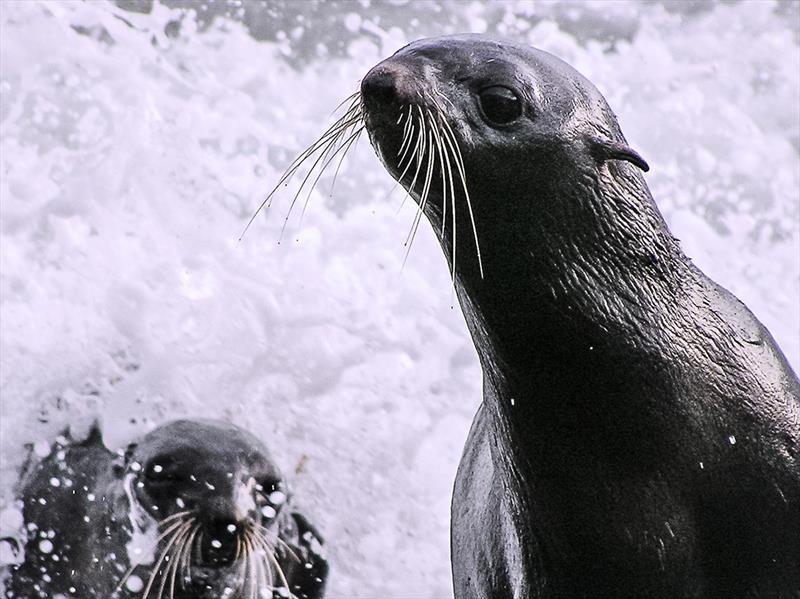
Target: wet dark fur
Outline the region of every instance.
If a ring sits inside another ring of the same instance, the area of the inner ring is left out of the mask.
[[[113,591],[130,566],[126,546],[131,537],[130,507],[122,482],[134,460],[142,459],[151,448],[164,456],[178,452],[185,454],[188,447],[196,447],[192,463],[200,481],[219,480],[215,475],[241,460],[243,449],[252,454],[247,460],[266,463],[269,477],[280,477],[277,468],[270,461],[262,444],[242,430],[227,424],[208,421],[176,421],[153,431],[138,443],[130,446],[125,457],[107,450],[97,428],[82,442],[67,440],[54,445],[51,454],[39,462],[31,464],[21,483],[21,496],[27,533],[24,562],[13,570],[7,584],[6,597],[18,599],[52,598],[61,592],[65,599],[73,597],[81,599],[141,598],[144,592]],[[328,569],[327,562],[316,552],[321,540],[317,532],[301,514],[285,508],[278,516],[279,537],[291,547],[300,562],[280,548],[276,554],[296,599],[319,599],[323,598]],[[223,588],[232,584],[237,565],[217,568],[195,567],[192,582],[184,586],[176,584],[173,599],[218,599]],[[228,507],[223,486],[219,485],[201,500],[208,510],[213,504],[223,514]],[[146,584],[153,566],[142,565],[133,572]],[[204,447],[212,446],[215,459],[204,464]],[[53,543],[52,551],[42,551],[40,543],[46,537]],[[156,599],[160,582],[158,578],[149,596]],[[58,479],[60,486],[53,486],[50,479]],[[170,597],[168,584],[163,597]]]
[[[559,59],[535,49],[472,35],[416,41],[374,68],[362,81],[364,120],[376,151],[395,179],[403,127],[395,122],[409,104],[431,107],[434,90],[448,100],[440,102],[462,152],[483,264],[481,277],[463,193],[457,190],[455,287],[484,370],[484,400],[469,435],[455,485],[452,509],[452,558],[457,599],[614,598],[787,598],[800,596],[800,384],[768,332],[740,301],[700,272],[683,253],[663,221],[639,169],[647,166],[627,145],[612,112],[593,85]],[[504,127],[490,127],[477,105],[477,93],[487,85],[509,85],[523,96],[526,111],[519,121]],[[441,183],[437,169],[425,211],[453,268],[452,230],[446,218],[442,230]],[[410,190],[419,203],[420,183]],[[412,181],[409,173],[401,179],[407,189]]]

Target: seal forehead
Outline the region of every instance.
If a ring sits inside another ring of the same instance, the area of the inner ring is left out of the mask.
[[[148,433],[137,445],[134,451],[134,458],[141,461],[170,458],[179,463],[202,464],[223,470],[239,467],[278,471],[266,447],[259,439],[243,430],[224,422],[179,420],[166,424]]]
[[[474,92],[493,85],[511,85],[528,98],[537,110],[546,111],[549,116],[561,122],[566,129],[596,127],[609,131],[617,130],[616,119],[597,88],[567,63],[545,51],[511,41],[490,39],[479,35],[466,34],[422,39],[414,42],[401,49],[383,63],[406,65],[419,77],[418,86],[440,89],[469,87]],[[463,89],[457,95],[463,98]]]

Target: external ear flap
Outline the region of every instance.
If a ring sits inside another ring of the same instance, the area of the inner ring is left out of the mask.
[[[87,436],[79,445],[86,447],[90,446],[95,445],[103,446],[103,440],[102,433],[99,422],[96,419],[91,426]]]
[[[610,160],[624,160],[636,166],[645,172],[649,171],[649,166],[645,160],[635,151],[623,143],[606,139],[596,138],[592,137],[589,141],[590,150],[597,161],[603,162]]]
[[[137,447],[137,443],[130,443],[123,454],[117,454],[118,456],[114,461],[113,465],[114,473],[119,477],[123,476],[129,464],[134,452]]]

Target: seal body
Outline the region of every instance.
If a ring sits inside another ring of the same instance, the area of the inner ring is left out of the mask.
[[[48,457],[32,466],[23,479],[21,495],[27,535],[24,562],[11,573],[6,598],[135,598],[206,599],[260,597],[322,599],[329,566],[321,554],[321,538],[305,517],[291,509],[282,475],[263,444],[249,433],[223,422],[181,420],[159,427],[118,455],[106,449],[96,428],[84,442],[65,441],[56,444]]]
[[[694,267],[669,232],[641,175],[648,164],[629,147],[608,104],[592,84],[558,58],[528,47],[470,35],[416,41],[370,70],[361,83],[364,122],[379,158],[416,200],[438,236],[483,369],[485,394],[465,447],[453,494],[451,536],[454,586],[457,599],[753,597],[800,597],[800,383],[768,332],[741,302]]]

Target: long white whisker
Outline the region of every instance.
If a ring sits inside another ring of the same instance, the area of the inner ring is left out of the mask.
[[[181,558],[183,575],[182,580],[182,587],[191,580],[191,553],[195,538],[202,525],[198,522],[193,528],[190,534]]]
[[[181,535],[176,541],[174,551],[170,557],[169,562],[165,571],[161,578],[158,594],[158,599],[161,599],[168,579],[170,582],[170,598],[174,599],[174,592],[175,574],[179,561],[179,557],[187,538],[191,531],[191,526],[182,531]]]
[[[254,220],[263,208],[271,204],[271,200],[278,189],[285,184],[305,161],[322,148],[327,148],[346,128],[363,120],[363,116],[358,95],[353,94],[354,99],[348,111],[314,142],[293,160],[284,172],[277,183],[261,203],[248,221],[241,234],[239,240],[244,236]]]
[[[271,566],[274,567],[282,585],[286,587],[286,589],[290,591],[290,586],[280,565],[280,564],[274,554],[274,549],[264,536],[257,536],[256,540],[260,545],[265,556]]]
[[[181,526],[176,533],[171,536],[167,544],[156,563],[152,571],[143,595],[142,594],[142,599],[147,599],[151,589],[155,581],[155,576],[159,571],[170,549],[177,539],[184,531],[191,527],[191,523],[182,523]]]
[[[142,564],[147,555],[155,550],[159,542],[169,535],[174,531],[182,526],[184,522],[178,522],[173,524],[164,531],[158,535],[147,553],[143,554],[143,557],[130,566],[112,592],[112,596],[120,591],[125,583],[135,570],[137,568]]]
[[[481,278],[484,278],[484,272],[480,248],[475,220],[466,180],[464,161],[454,133],[446,118],[442,120],[445,127],[442,131],[447,144],[451,147],[465,195],[473,232],[480,274]],[[449,132],[449,139],[447,134]]]
[[[349,127],[355,125],[357,121],[341,129],[332,139],[325,149],[314,161],[312,165],[302,181],[290,204],[281,232],[281,238],[292,212],[292,211],[303,189],[319,164],[321,163],[325,164],[326,158],[331,150],[336,147],[341,138],[348,134]],[[313,184],[311,188],[313,191]]]
[[[267,536],[268,531],[262,526],[258,526],[254,531],[254,533],[260,536],[268,546],[273,547],[277,545],[281,547],[290,554],[293,559],[299,563],[302,563],[302,561],[289,544],[284,541],[275,533],[274,540]]]
[[[406,200],[411,194],[415,186],[423,163],[424,151],[424,124],[415,113],[414,116],[417,121],[417,133],[416,140],[414,144],[414,151],[408,157],[408,164],[397,181],[399,183],[405,175],[408,169],[412,163],[416,163],[416,169],[410,185],[407,192],[404,196],[400,206],[398,209],[398,213],[402,210]]]
[[[352,128],[342,134],[347,137],[342,143],[336,142],[338,146],[323,163],[318,172],[316,177],[310,187],[302,208],[300,222],[301,226],[312,193],[321,177],[324,173],[328,166],[337,155],[344,150],[341,157],[342,161],[343,160],[352,144],[358,137],[364,128],[363,126],[353,132]],[[332,145],[330,149],[326,152],[326,156],[335,146]],[[288,214],[287,218],[284,222],[284,228],[288,219]],[[336,172],[338,175],[338,166]],[[341,159],[339,164],[341,167]]]
[[[403,267],[407,260],[423,214],[429,196],[432,178],[435,162],[435,155],[433,149],[434,138],[432,133],[427,135],[428,142],[428,146],[426,150],[428,157],[425,181],[423,187],[422,197],[419,203],[419,210],[415,216],[410,235],[407,241],[407,248],[403,263]]]
[[[456,215],[455,190],[448,146],[443,144],[444,156],[446,164],[450,190],[450,197],[452,205],[452,246],[453,244],[451,273],[453,284],[453,290],[455,287],[456,258]],[[446,214],[444,214],[442,219],[443,225],[442,232],[444,236],[444,225],[446,221]],[[437,105],[437,108],[440,112],[440,121],[443,117]]]

